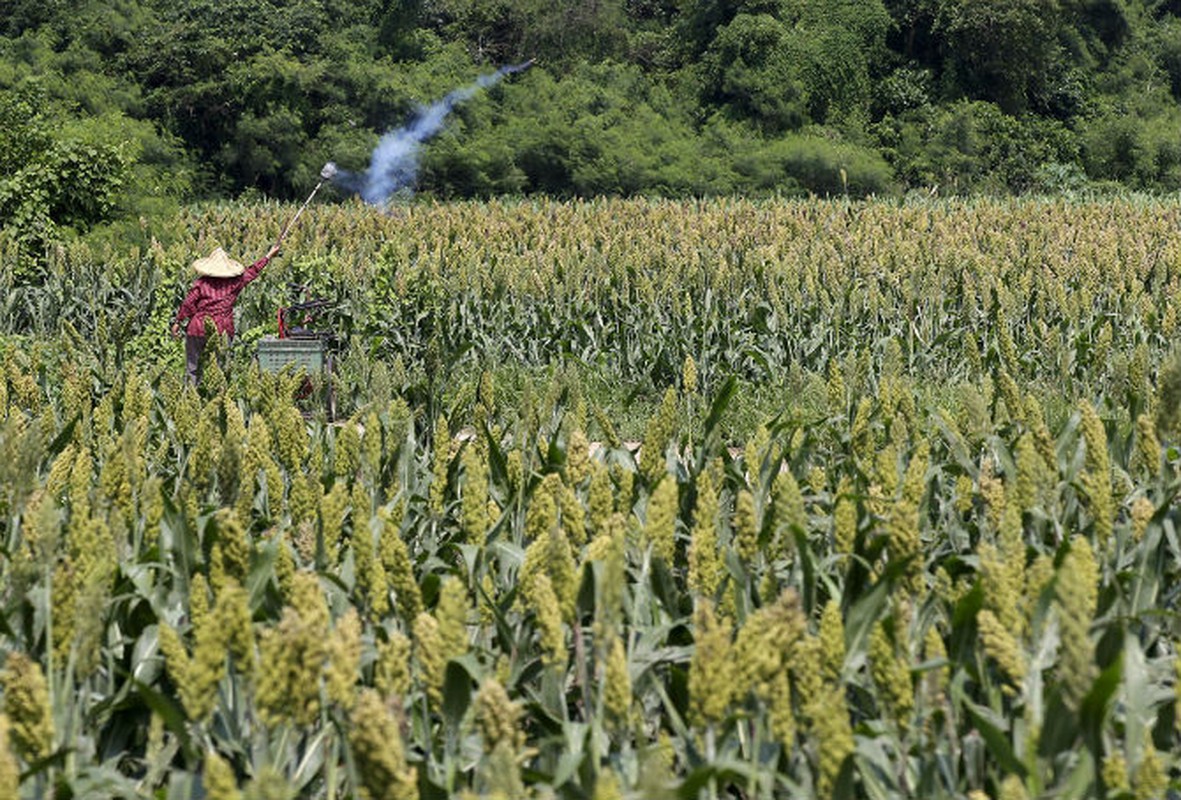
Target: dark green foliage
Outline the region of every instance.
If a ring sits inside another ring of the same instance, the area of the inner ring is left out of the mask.
[[[1077,157],[1077,144],[1067,129],[1059,123],[1028,114],[1017,117],[1006,115],[994,103],[962,101],[945,107],[928,106],[893,117],[886,117],[876,128],[880,147],[899,175],[907,184],[936,187],[951,193],[979,191],[1020,192],[1039,189],[1039,179],[1043,172],[1054,165],[1073,163]]]
[[[162,198],[219,198],[248,192],[285,199],[302,197],[326,160],[363,170],[380,135],[405,123],[415,111],[498,67],[535,58],[537,66],[459,104],[440,136],[427,144],[414,191],[449,198],[541,193],[557,196],[880,193],[939,186],[942,192],[1018,192],[1118,186],[1163,192],[1181,189],[1177,102],[1181,97],[1181,11],[1172,0],[597,0],[593,2],[526,0],[168,0],[81,0],[77,3],[0,0],[0,88],[11,115],[16,91],[35,81],[40,114],[4,133],[8,148],[49,135],[54,145],[37,145],[48,170],[42,177],[4,175],[4,222],[18,223],[30,248],[113,216],[135,218],[160,205]]]
[[[788,47],[791,31],[786,24],[767,14],[756,15],[742,14],[721,29],[707,51],[702,68],[703,78],[702,89],[707,99],[724,107],[737,117],[754,119],[771,133],[800,128],[806,119],[805,90],[796,67],[797,61]]]
[[[1028,107],[1035,82],[1042,78],[1054,63],[1057,56],[1056,36],[1062,12],[1059,0],[993,0],[983,3],[966,0],[938,0],[934,29],[944,38],[960,84],[970,93],[995,102],[1008,112],[1020,111]]]
[[[105,140],[97,126],[87,123],[79,124],[46,108],[44,94],[33,85],[21,90],[0,94],[0,218],[13,234],[19,249],[29,261],[28,270],[39,259],[47,245],[62,234],[63,229],[82,229],[107,218],[115,207],[121,190],[129,175],[128,145]]]

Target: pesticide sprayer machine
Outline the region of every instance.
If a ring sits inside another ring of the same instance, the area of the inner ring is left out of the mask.
[[[258,343],[257,357],[260,368],[267,371],[296,370],[303,369],[307,374],[298,394],[298,400],[322,394],[328,421],[334,421],[336,414],[336,399],[334,387],[335,358],[341,347],[341,337],[333,330],[323,328],[318,317],[334,304],[328,299],[310,297],[310,286],[291,282],[287,285],[293,301],[288,304],[278,307],[277,316],[278,336],[261,338]],[[331,180],[337,173],[336,164],[329,162],[320,170],[320,180],[277,239],[276,246],[281,244],[325,181]]]

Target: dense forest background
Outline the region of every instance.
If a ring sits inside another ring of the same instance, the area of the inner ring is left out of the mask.
[[[363,169],[380,134],[403,124],[422,106],[502,65],[535,59],[537,64],[464,102],[425,151],[414,191],[442,199],[542,193],[558,197],[647,194],[669,196],[800,194],[896,195],[911,191],[947,194],[1181,189],[1181,0],[0,0],[0,223],[29,246],[113,219],[135,219],[186,201],[246,196],[293,200],[305,195],[329,159],[351,169]]]

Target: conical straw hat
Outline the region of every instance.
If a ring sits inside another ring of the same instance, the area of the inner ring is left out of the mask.
[[[209,277],[217,277],[221,278],[238,276],[243,273],[245,269],[243,265],[229,257],[221,247],[217,247],[209,256],[195,260],[192,265],[193,269],[197,274]]]

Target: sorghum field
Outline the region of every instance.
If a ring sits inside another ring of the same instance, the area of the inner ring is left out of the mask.
[[[1136,197],[1090,201],[758,202],[534,202],[403,207],[388,216],[356,205],[313,206],[277,261],[241,296],[238,339],[209,362],[199,388],[183,386],[182,346],[165,335],[193,259],[221,243],[245,261],[260,255],[294,209],[255,205],[193,209],[157,230],[124,231],[138,246],[64,245],[31,285],[0,247],[0,797],[385,798],[1162,798],[1181,777],[1181,540],[1181,356],[1181,204]],[[250,356],[294,280],[337,304],[329,320],[347,339],[336,380],[341,419],[294,397],[300,374],[260,372]]]

